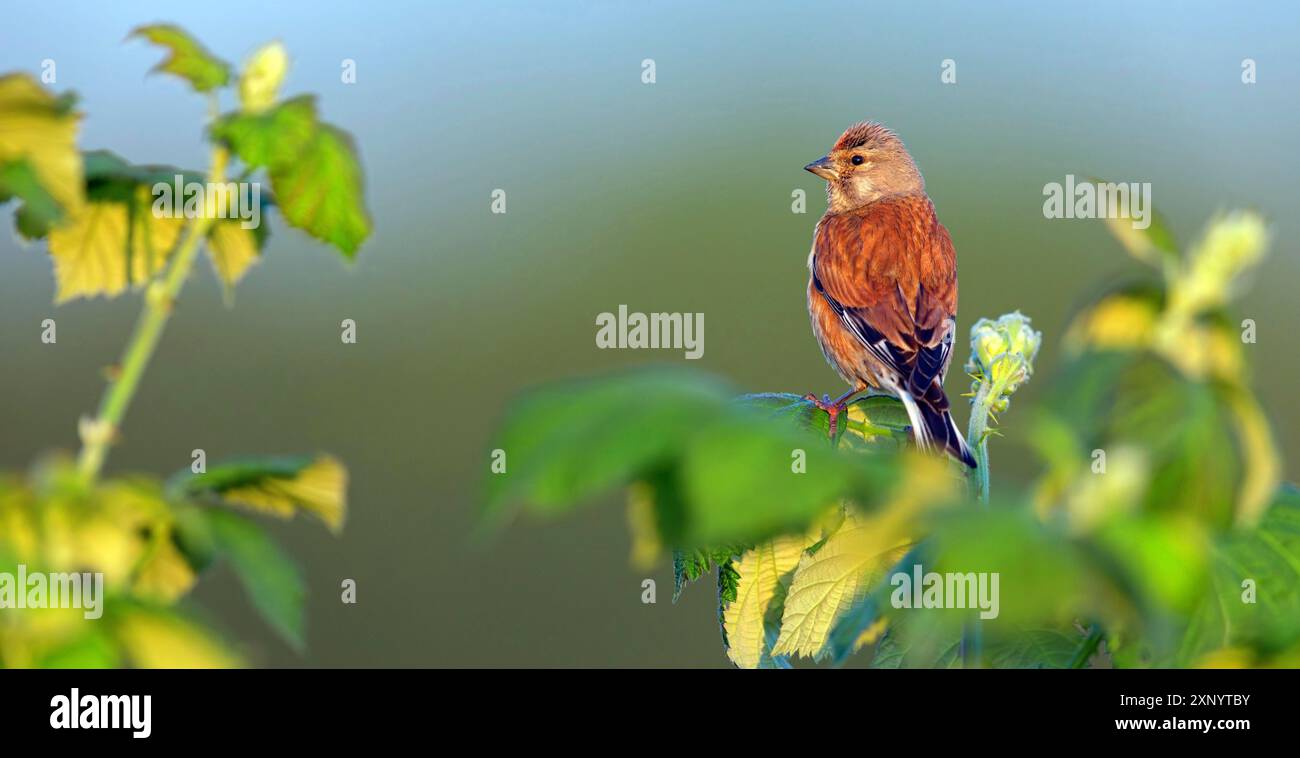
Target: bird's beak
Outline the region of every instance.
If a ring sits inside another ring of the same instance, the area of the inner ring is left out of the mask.
[[[832,159],[828,156],[825,156],[805,166],[805,170],[815,174],[828,181],[835,179],[837,175],[833,167]]]

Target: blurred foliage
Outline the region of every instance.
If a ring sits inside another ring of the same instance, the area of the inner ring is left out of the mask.
[[[261,219],[276,206],[286,222],[332,245],[350,260],[370,231],[356,149],[347,133],[319,120],[310,95],[279,102],[289,57],[278,42],[253,53],[238,78],[238,109],[221,115],[219,93],[234,84],[234,71],[184,31],[168,24],[136,28],[131,35],[163,48],[168,55],[154,70],[177,76],[212,102],[211,169],[206,173],[159,165],[133,165],[108,150],[80,152],[75,95],[52,95],[28,74],[0,75],[0,204],[16,201],[16,231],[26,241],[45,240],[54,265],[58,301],[143,289],[144,311],[120,365],[108,370],[109,386],[97,417],[80,419],[83,447],[76,463],[62,456],[47,457],[28,476],[0,475],[0,570],[14,593],[29,594],[13,577],[84,572],[103,574],[102,618],[87,618],[82,608],[15,608],[16,594],[0,610],[0,665],[11,667],[60,666],[222,667],[242,664],[242,657],[184,602],[203,572],[224,561],[267,623],[295,650],[303,647],[305,587],[298,569],[258,524],[229,508],[282,518],[309,512],[337,533],[345,522],[347,471],[330,455],[241,460],[180,473],[165,484],[146,476],[99,480],[99,471],[200,245],[205,248],[227,295],[262,253],[269,232]],[[236,185],[225,180],[232,154],[242,162],[241,183],[264,171],[273,192],[260,193],[254,229],[218,205]],[[159,212],[155,187],[185,184],[170,213]],[[204,201],[191,210],[188,187],[206,183]]]
[[[314,96],[300,96],[267,110],[230,114],[212,126],[212,137],[226,144],[248,167],[266,169],[281,212],[286,221],[322,241],[333,245],[350,259],[370,233],[370,221],[364,206],[361,170],[355,155],[357,149],[346,132],[318,120]]]
[[[73,110],[75,99],[72,95],[57,96],[47,91],[28,74],[7,74],[0,77],[0,122],[5,126],[0,132],[0,204],[15,199],[22,203],[15,216],[20,234],[29,235],[34,230],[48,228],[50,224],[78,211],[85,202],[80,154],[77,150],[76,139],[80,115]]]
[[[693,372],[657,370],[561,386],[535,393],[514,405],[509,421],[492,447],[508,453],[508,474],[490,477],[483,512],[489,522],[500,522],[519,508],[540,516],[559,514],[606,491],[639,481],[639,495],[654,503],[653,525],[660,543],[703,556],[716,555],[715,545],[743,545],[806,526],[839,499],[853,496],[866,506],[886,497],[896,473],[897,444],[882,445],[876,456],[850,456],[843,451],[852,446],[842,438],[838,450],[827,445],[828,418],[813,403],[792,395],[756,395],[736,399],[722,383]],[[855,402],[849,427],[877,430],[891,441],[904,414],[897,402],[874,396]],[[704,562],[702,556],[683,569],[689,579],[698,575],[689,567]],[[791,476],[794,464],[803,466],[809,475]]]
[[[17,200],[16,230],[26,240],[47,239],[59,285],[56,301],[99,295],[116,296],[130,286],[146,285],[166,270],[188,219],[152,214],[154,184],[172,184],[178,175],[187,183],[205,183],[205,173],[166,165],[134,166],[107,150],[80,152],[75,141],[81,114],[74,110],[76,96],[50,94],[29,74],[0,75],[0,203]],[[255,52],[237,83],[240,107],[215,118],[208,131],[214,145],[229,149],[243,161],[242,182],[264,170],[271,191],[261,193],[262,211],[276,206],[286,222],[333,246],[350,259],[370,233],[370,221],[364,205],[362,171],[351,136],[318,118],[314,96],[306,95],[280,102],[279,90],[288,66],[286,53],[277,42]],[[168,24],[136,28],[132,35],[163,47],[171,54],[155,70],[177,76],[218,104],[217,93],[231,84],[230,66],[215,58],[185,32]],[[203,235],[215,270],[229,291],[261,253],[267,237],[266,224],[246,230],[237,218],[218,218]],[[208,193],[204,216],[215,217],[217,193]]]
[[[104,575],[103,617],[88,621],[78,609],[25,609],[0,612],[0,664],[9,667],[60,665],[87,667],[124,665],[182,667],[238,665],[241,656],[204,623],[178,606],[204,572],[225,561],[248,593],[253,605],[284,640],[296,648],[302,647],[305,589],[296,567],[255,522],[219,506],[239,504],[218,496],[210,500],[204,480],[240,479],[244,487],[268,491],[291,490],[323,466],[338,466],[330,458],[306,459],[295,469],[280,461],[271,461],[254,477],[252,463],[210,467],[207,474],[181,474],[174,478],[179,485],[165,488],[149,477],[126,477],[86,486],[66,457],[41,462],[29,477],[0,477],[0,572],[16,575],[20,564],[26,573],[98,572]],[[312,485],[319,502],[329,500],[329,511],[341,514],[345,508],[343,480],[336,477],[329,493],[318,482]],[[287,517],[303,507],[286,498],[278,508],[262,510]]]
[[[215,57],[185,31],[173,25],[157,24],[138,27],[128,36],[142,38],[167,50],[169,54],[153,71],[173,74],[185,80],[198,92],[208,92],[228,84],[231,76],[229,64]]]
[[[813,404],[791,394],[733,395],[713,377],[681,371],[652,370],[537,389],[513,406],[492,446],[507,455],[507,468],[488,475],[483,516],[494,525],[516,512],[554,518],[617,488],[630,487],[629,518],[638,565],[672,555],[675,599],[685,584],[716,571],[724,650],[737,667],[787,667],[795,656],[840,663],[861,649],[876,667],[1014,667],[1294,665],[1300,652],[1300,492],[1280,482],[1280,464],[1265,415],[1249,389],[1243,343],[1226,311],[1244,276],[1268,246],[1264,223],[1248,212],[1215,220],[1185,256],[1158,215],[1147,231],[1111,224],[1123,247],[1148,269],[1079,311],[1063,340],[1067,357],[1039,407],[1023,409],[1044,471],[1025,491],[980,497],[989,462],[985,452],[969,493],[957,463],[912,452],[905,413],[897,399],[873,395],[852,403],[848,427],[828,442],[828,417]],[[984,415],[1006,410],[1008,394],[1028,378],[1042,338],[1019,313],[976,322],[970,337],[974,443],[987,444]],[[896,607],[892,577],[922,573],[1000,576],[998,614],[982,620],[971,609]]]

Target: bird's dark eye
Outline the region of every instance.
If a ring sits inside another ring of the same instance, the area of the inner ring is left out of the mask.
[[[865,159],[860,155],[854,155],[851,159],[851,163],[854,165],[861,165]]]

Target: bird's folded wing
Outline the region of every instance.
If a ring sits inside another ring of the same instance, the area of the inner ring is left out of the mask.
[[[928,199],[907,199],[903,202],[881,203],[866,214],[831,217],[818,231],[813,270],[814,284],[849,332],[918,396],[926,395],[933,380],[942,378],[951,357],[952,321],[956,307],[955,259],[950,238],[934,218]]]

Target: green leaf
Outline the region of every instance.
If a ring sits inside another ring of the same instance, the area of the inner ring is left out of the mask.
[[[341,463],[328,454],[316,456],[280,457],[241,460],[210,467],[206,473],[195,474],[185,471],[173,478],[169,486],[173,499],[210,497],[226,504],[242,506],[261,513],[288,518],[301,510],[319,517],[334,532],[340,532],[346,516],[347,471]]]
[[[318,125],[314,96],[304,95],[286,101],[274,107],[258,113],[236,113],[225,115],[211,126],[211,136],[229,147],[249,167],[278,167],[297,161],[312,140]]]
[[[721,568],[730,562],[732,558],[744,552],[745,548],[741,546],[729,546],[711,549],[698,548],[684,549],[673,549],[674,590],[672,599],[675,604],[686,584],[698,579],[716,566]],[[723,584],[722,590],[727,601],[735,600],[734,583],[728,578]]]
[[[1069,668],[1084,639],[1083,635],[1048,628],[1019,630],[1007,638],[994,640],[985,646],[983,661],[985,666],[993,668]]]
[[[87,196],[93,200],[112,200],[125,201],[134,196],[140,187],[152,192],[153,184],[159,183],[174,184],[176,176],[181,176],[184,183],[196,182],[203,183],[207,180],[203,173],[162,164],[133,164],[110,150],[85,151],[82,155]]]
[[[962,658],[963,623],[967,618],[945,609],[889,609],[887,582],[869,598],[873,608],[883,603],[889,631],[876,647],[871,668],[959,668],[966,664]],[[981,622],[983,638],[981,666],[991,668],[1070,668],[1086,637],[1067,625],[1060,627],[1018,627],[994,619]],[[831,643],[833,658],[839,664],[852,649],[844,643],[856,640],[856,634],[846,634],[849,617],[847,613],[833,632]],[[901,572],[910,573],[912,559],[909,555],[885,577]]]
[[[805,397],[789,393],[755,393],[743,395],[735,400],[737,405],[751,409],[767,417],[787,422],[793,427],[813,431],[820,431],[824,436],[828,432],[828,415]]]
[[[687,444],[682,454],[680,483],[687,510],[680,536],[683,544],[715,545],[757,540],[782,533],[799,531],[854,489],[864,470],[834,451],[813,434],[784,428],[770,421],[743,412],[702,428]],[[807,469],[800,473],[793,465],[796,455],[802,455]]]
[[[675,549],[743,545],[781,533],[798,532],[842,498],[853,496],[865,507],[874,507],[896,478],[895,455],[851,455],[831,449],[823,433],[809,432],[749,398],[731,402],[723,385],[706,375],[688,371],[645,371],[609,378],[562,384],[533,392],[513,406],[491,446],[505,455],[506,471],[488,474],[483,515],[489,524],[499,523],[516,501],[534,515],[549,516],[568,511],[602,493],[636,482],[643,484],[654,507],[656,532],[663,543]]]
[[[370,232],[371,224],[364,202],[363,174],[352,139],[346,132],[317,120],[314,97],[305,96],[292,99],[261,113],[236,113],[225,116],[212,126],[212,138],[228,145],[248,167],[266,167],[282,215],[288,223],[337,248],[348,258],[352,258]]]
[[[79,635],[70,642],[63,644],[44,655],[38,666],[44,669],[94,669],[117,668],[121,663],[119,651],[109,636],[102,630],[92,629],[86,633]]]
[[[1178,658],[1179,665],[1192,665],[1207,653],[1224,647],[1247,646],[1268,652],[1285,650],[1300,641],[1300,491],[1290,484],[1284,485],[1256,529],[1230,533],[1213,549],[1211,574],[1204,597],[1193,616],[1181,643]],[[1253,582],[1254,602],[1247,602],[1250,598],[1243,583]]]
[[[877,645],[870,667],[885,669],[927,668],[962,668],[960,632],[943,623],[937,623],[922,610],[910,616],[891,617],[889,631]],[[837,663],[843,662],[843,658],[837,655],[835,659]]]
[[[999,576],[998,616],[983,622],[986,639],[984,665],[1058,665],[1057,658],[1045,658],[1035,663],[1011,660],[1016,649],[1032,642],[1016,638],[1026,629],[1056,629],[1065,621],[1096,615],[1106,608],[1115,612],[1138,604],[1124,593],[1128,588],[1098,566],[1111,567],[1118,562],[1096,545],[1080,546],[1050,524],[1042,524],[1025,508],[1000,504],[986,509],[957,508],[941,511],[931,520],[928,538],[897,561],[871,589],[842,611],[829,634],[825,652],[838,663],[853,652],[862,633],[886,618],[894,640],[885,649],[891,655],[903,654],[905,666],[943,666],[953,662],[952,654],[962,626],[976,614],[965,609],[894,607],[892,594],[898,589],[888,581],[898,573],[913,575],[918,566],[923,574],[983,574]],[[996,646],[1006,643],[1007,650],[995,653]]]
[[[169,55],[153,69],[175,75],[187,81],[197,92],[207,92],[226,85],[232,76],[230,66],[210,53],[185,31],[176,26],[167,24],[139,26],[128,35],[128,39],[136,37],[142,38],[167,50]]]
[[[1231,524],[1243,474],[1238,454],[1229,442],[1235,436],[1235,420],[1219,385],[1188,378],[1171,365],[1149,353],[1105,351],[1085,353],[1069,365],[1048,398],[1039,431],[1040,444],[1060,447],[1065,430],[1071,430],[1078,451],[1139,449],[1151,478],[1140,497],[1142,509],[1151,512],[1175,512],[1192,514],[1213,526],[1225,527]]]
[[[896,449],[910,438],[910,423],[904,406],[896,397],[881,395],[868,395],[849,403],[837,426],[837,446],[853,449],[872,449],[873,445],[885,441],[893,442],[892,449]],[[768,417],[788,423],[792,427],[827,436],[829,431],[829,414],[805,397],[789,393],[758,393],[741,396],[736,404],[754,410]]]
[[[16,213],[15,221],[18,232],[25,239],[32,240],[44,237],[52,226],[63,217],[63,210],[59,203],[40,183],[29,162],[25,158],[0,164],[0,204],[16,199],[23,203]]]
[[[868,395],[849,404],[848,413],[852,425],[861,424],[864,433],[878,435],[895,434],[906,434],[910,433],[911,423],[904,405],[897,397],[882,395]],[[861,421],[855,420],[859,413],[863,416]]]
[[[536,391],[513,404],[502,427],[491,446],[506,453],[506,473],[488,474],[487,496],[481,512],[490,521],[500,521],[511,503],[520,500],[531,513],[546,516],[565,512],[603,492],[646,477],[674,459],[695,430],[720,414],[726,399],[725,387],[715,381],[690,372],[648,371],[583,382],[567,383]],[[672,543],[674,535],[661,532],[662,537]],[[663,508],[657,493],[656,507]]]
[[[1204,594],[1208,569],[1209,541],[1204,528],[1193,518],[1174,515],[1139,515],[1115,520],[1101,526],[1093,536],[1095,542],[1106,551],[1113,561],[1112,570],[1123,571],[1123,583],[1132,588],[1145,601],[1153,603],[1160,609],[1186,615]]]
[[[201,572],[211,565],[217,558],[218,552],[217,542],[208,515],[210,511],[187,502],[169,502],[174,519],[172,536],[177,548],[186,561],[195,572]]]
[[[336,247],[349,258],[354,257],[360,246],[370,234],[371,224],[364,202],[363,178],[354,143],[349,134],[332,126],[322,124],[297,161],[271,170],[271,185],[280,199],[280,209],[287,222]]]
[[[1043,523],[1026,506],[999,504],[984,510],[956,509],[935,520],[932,536],[933,563],[923,566],[926,572],[996,574],[1001,578],[997,624],[1019,629],[1041,627],[1061,614],[1097,615],[1103,603],[1115,608],[1115,587],[1097,568],[1096,548],[1079,544],[1054,523]]]
[[[702,576],[708,569],[710,564],[707,556],[703,551],[694,549],[690,550],[674,549],[672,552],[674,585],[672,599],[673,603],[677,602],[686,585]]]
[[[298,568],[262,530],[259,526],[232,513],[221,511],[208,511],[207,516],[220,555],[227,560],[248,593],[254,606],[278,634],[296,650],[301,651],[304,645],[304,618],[305,588]]]
[[[720,604],[735,602],[738,596],[739,582],[740,577],[733,560],[730,558],[718,564],[718,591]],[[724,627],[724,645],[726,644]]]
[[[871,666],[875,668],[960,668],[963,664],[961,653],[961,636],[957,630],[940,624],[926,624],[923,619],[917,618],[896,625],[878,647]],[[1085,637],[1075,633],[1050,628],[1014,629],[1004,636],[985,639],[981,664],[986,668],[1011,669],[1069,668]]]

